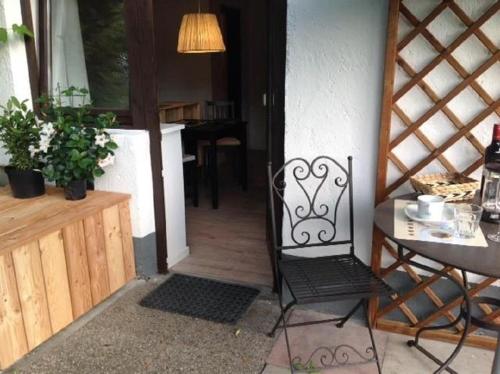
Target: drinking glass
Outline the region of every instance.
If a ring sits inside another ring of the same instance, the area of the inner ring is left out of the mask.
[[[482,207],[477,205],[471,204],[457,204],[454,208],[454,219],[455,231],[456,235],[460,238],[466,239],[473,238],[477,229],[478,229],[482,213]]]
[[[483,190],[481,200],[481,204],[485,213],[489,216],[497,214],[498,197],[500,182],[500,174],[488,171],[484,178],[483,186]],[[494,219],[494,217],[490,217]]]
[[[500,214],[500,186],[498,183],[497,186],[495,197],[495,203],[491,210],[492,211]],[[487,237],[490,240],[496,242],[500,242],[500,221],[499,223],[497,233],[493,234],[488,234]]]

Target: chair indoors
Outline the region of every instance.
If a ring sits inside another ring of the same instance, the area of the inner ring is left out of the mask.
[[[235,120],[235,106],[233,101],[205,101],[205,119],[212,121],[217,120],[228,121]],[[237,138],[228,137],[227,138],[217,139],[217,147],[240,147],[240,142]],[[203,165],[205,160],[207,159],[206,154],[206,148],[209,144],[208,141],[201,141],[198,145],[198,152],[199,166]]]
[[[188,194],[191,199],[192,203],[194,207],[199,207],[198,186],[198,169],[197,167],[198,163],[196,155],[187,154],[185,153],[184,144],[182,144],[182,151],[184,183],[185,193],[189,190]]]
[[[273,175],[271,163],[268,167],[268,178],[271,203],[274,255],[274,264],[281,315],[269,335],[273,337],[278,327],[283,328],[292,372],[294,372],[293,362],[287,329],[295,327],[320,323],[336,322],[337,327],[342,328],[359,308],[363,308],[372,346],[365,351],[371,357],[362,357],[369,361],[375,361],[379,372],[381,368],[368,315],[368,302],[371,297],[393,294],[392,289],[372,272],[371,268],[363,263],[355,254],[354,243],[353,193],[352,180],[352,157],[348,157],[347,169],[334,159],[328,156],[320,156],[309,162],[303,158],[295,158],[288,161]],[[292,306],[306,304],[326,303],[342,300],[357,300],[356,304],[345,316],[326,320],[297,323],[288,323]],[[288,255],[290,250],[313,251],[322,247],[341,249],[335,246],[349,247],[341,254],[317,257],[300,257]],[[276,211],[283,210],[283,243],[278,243]],[[284,285],[290,290],[291,300],[287,305],[283,304]],[[341,218],[348,222],[348,230],[341,231]],[[348,199],[346,208],[343,199],[346,195]],[[339,213],[344,210],[349,212],[343,216]],[[342,234],[347,239],[338,238]],[[289,194],[292,190],[297,193]]]

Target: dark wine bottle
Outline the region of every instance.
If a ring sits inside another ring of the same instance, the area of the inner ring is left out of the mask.
[[[483,220],[489,222],[500,222],[500,215],[497,209],[488,209],[490,204],[485,204],[487,200],[491,202],[494,200],[494,195],[498,192],[488,191],[485,195],[484,188],[485,180],[493,178],[494,177],[497,182],[500,175],[500,124],[495,124],[493,129],[492,142],[485,150],[483,171],[481,183],[480,195],[482,199],[483,211]]]

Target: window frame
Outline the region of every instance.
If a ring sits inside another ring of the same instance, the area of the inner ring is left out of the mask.
[[[51,73],[52,59],[51,50],[52,52],[50,12],[53,0],[38,0],[39,15],[38,36],[38,52],[39,64],[37,61],[35,41],[28,52],[28,44],[26,45],[29,62],[34,58],[29,56],[34,54],[35,65],[30,66],[30,78],[32,95],[34,99],[40,96],[49,94],[49,85]],[[93,107],[90,111],[94,114],[99,114],[109,112],[113,112],[117,117],[119,128],[128,129],[144,129],[144,126],[140,126],[134,125],[131,108],[132,104],[131,89],[131,83],[129,78],[129,104],[127,109],[110,107]],[[29,0],[22,0],[23,21],[27,26],[30,21],[33,26],[31,6]],[[127,41],[127,58],[130,59],[130,39],[125,26],[125,30]],[[39,77],[31,79],[31,75]],[[124,0],[124,9],[126,6],[126,0]],[[126,18],[124,13],[124,18],[126,23]]]

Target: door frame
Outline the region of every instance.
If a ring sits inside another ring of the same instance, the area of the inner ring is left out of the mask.
[[[268,86],[267,99],[268,103],[267,132],[267,138],[268,144],[267,149],[268,157],[267,155],[268,162],[272,162],[272,169],[273,175],[285,163],[285,91],[286,69],[287,29],[287,0],[268,0]],[[273,273],[273,291],[277,292],[277,279],[274,266],[274,258],[276,254],[272,240],[271,211],[269,195],[267,201],[267,222],[266,229],[267,245]],[[283,212],[279,208],[276,212],[276,227],[282,227]],[[281,231],[278,231],[276,240],[280,243],[282,239]]]

